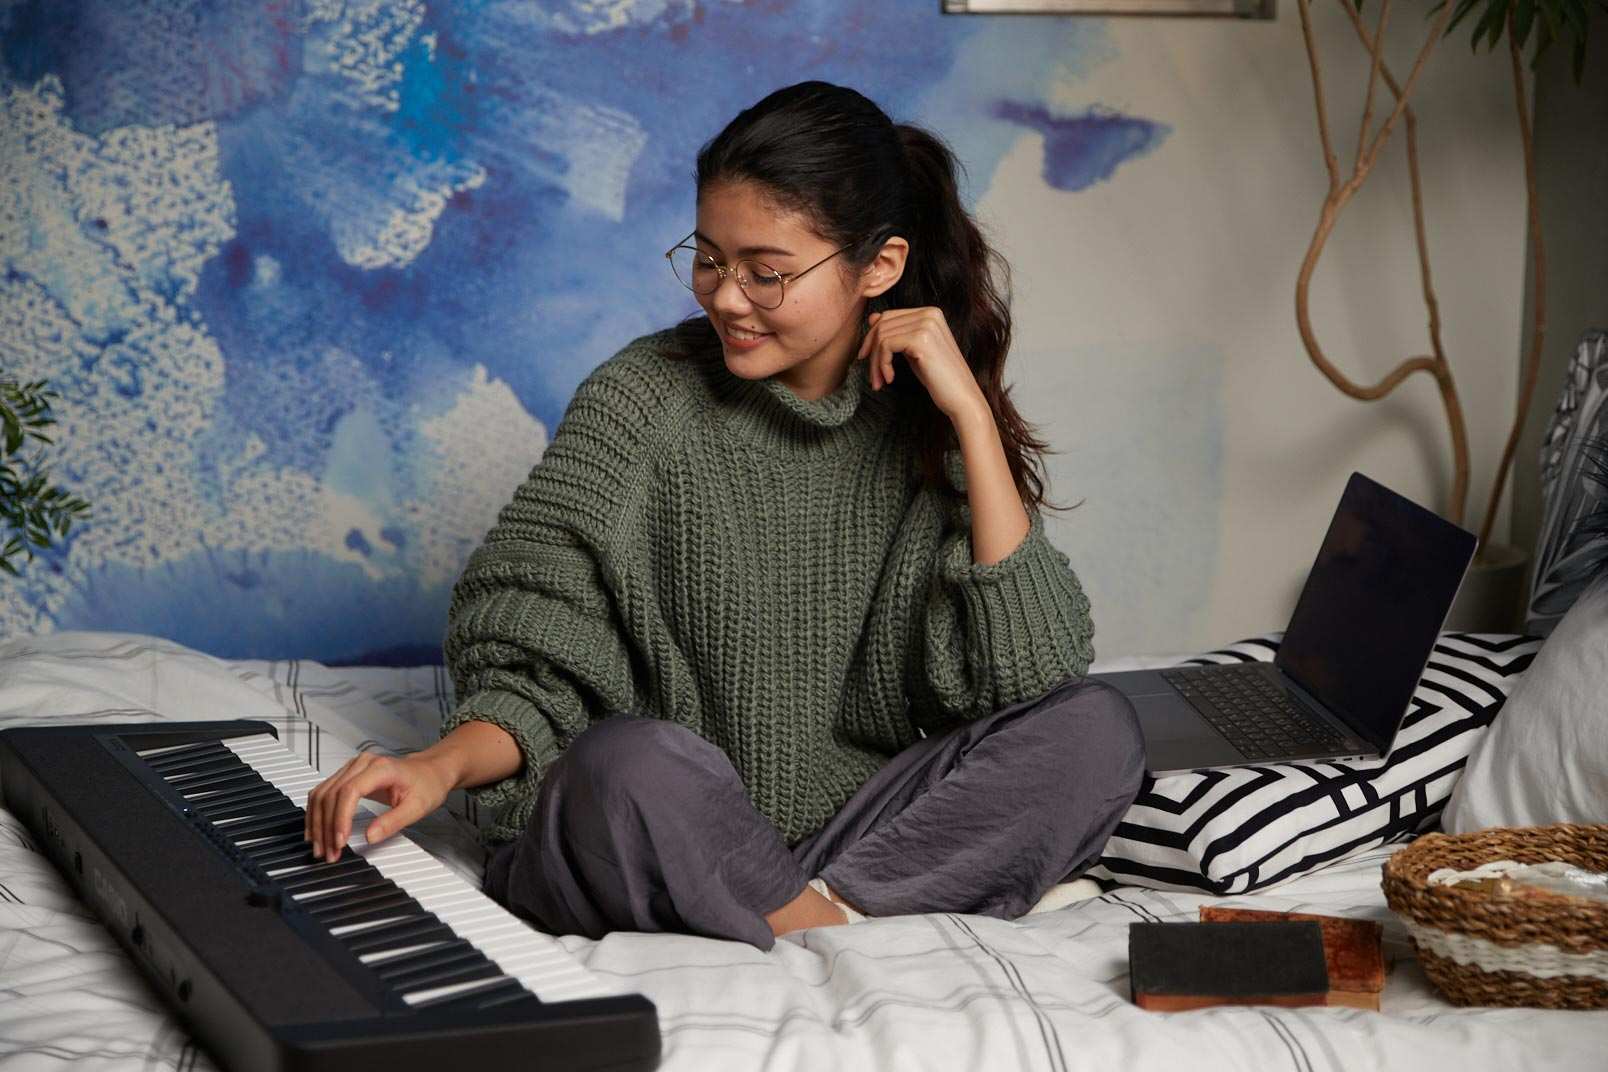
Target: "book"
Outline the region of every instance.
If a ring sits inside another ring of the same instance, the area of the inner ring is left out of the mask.
[[[1155,1011],[1178,1011],[1220,1005],[1251,1005],[1308,1006],[1325,1004],[1329,989],[1321,927],[1313,921],[1234,923],[1134,923],[1129,926],[1130,987],[1132,1000],[1139,1007]]]
[[[1200,921],[1217,923],[1228,922],[1249,923],[1291,921],[1309,921],[1318,923],[1322,931],[1325,960],[1330,986],[1327,1004],[1378,1010],[1387,970],[1383,952],[1383,926],[1375,921],[1308,913],[1287,913],[1272,911],[1211,906],[1202,906],[1199,911]]]

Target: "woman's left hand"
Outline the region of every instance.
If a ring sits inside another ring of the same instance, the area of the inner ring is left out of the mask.
[[[953,422],[978,410],[989,411],[988,403],[972,371],[961,353],[942,311],[936,307],[906,308],[870,314],[868,331],[856,359],[868,359],[871,363],[869,372],[871,389],[878,390],[894,379],[894,353],[901,353],[942,412]]]

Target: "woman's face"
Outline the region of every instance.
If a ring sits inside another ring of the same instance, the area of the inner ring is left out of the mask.
[[[840,385],[861,339],[866,298],[887,289],[896,279],[881,282],[880,259],[851,284],[838,257],[785,284],[783,304],[771,310],[755,305],[729,272],[714,292],[695,296],[721,338],[726,366],[734,375],[751,380],[776,377],[805,399],[821,398]],[[837,247],[816,233],[802,215],[778,208],[756,184],[742,181],[712,184],[701,193],[697,206],[697,231],[689,243],[727,267],[744,258],[759,261],[785,276],[802,271],[833,254]]]

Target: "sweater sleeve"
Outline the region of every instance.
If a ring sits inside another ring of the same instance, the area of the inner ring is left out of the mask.
[[[501,812],[488,834],[496,841],[516,838],[527,822],[542,773],[592,721],[632,708],[637,685],[629,641],[621,622],[608,548],[648,467],[647,415],[606,364],[579,386],[543,456],[467,564],[453,590],[443,653],[460,702],[441,727],[443,735],[471,719],[495,724],[514,736],[525,762],[513,776],[470,791],[481,805]]]
[[[1040,512],[1029,510],[1030,529],[1020,544],[1000,561],[985,565],[974,563],[970,531],[971,515],[969,503],[946,503],[940,508],[947,521],[941,532],[920,621],[923,630],[918,657],[913,661],[920,679],[910,686],[916,705],[939,711],[947,720],[980,718],[1016,702],[1037,697],[1068,677],[1084,675],[1093,658],[1093,629],[1089,602],[1067,556],[1048,541]],[[956,455],[949,460],[950,475],[964,492],[964,477]]]

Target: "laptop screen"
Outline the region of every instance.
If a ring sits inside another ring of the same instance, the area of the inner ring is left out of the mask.
[[[1388,750],[1471,559],[1476,539],[1472,534],[1356,472],[1352,474],[1296,606],[1276,659],[1277,666],[1383,754]]]

